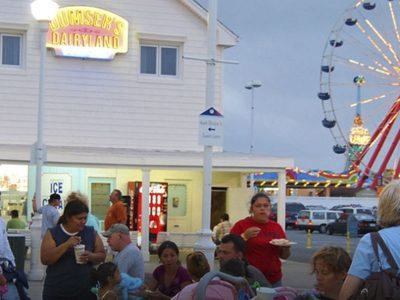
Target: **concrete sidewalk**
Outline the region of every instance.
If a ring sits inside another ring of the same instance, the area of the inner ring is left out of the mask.
[[[292,287],[301,290],[310,289],[313,287],[314,279],[310,272],[310,265],[305,263],[296,262],[288,260],[283,262],[283,285]],[[29,295],[32,300],[41,300],[42,298],[43,281],[29,281],[30,288],[29,289]],[[155,268],[158,264],[158,256],[152,255],[149,263],[145,263],[145,268],[146,276],[150,276]],[[26,272],[29,272],[30,261],[26,259],[25,268]],[[218,269],[219,268],[218,259],[215,262],[215,268]]]

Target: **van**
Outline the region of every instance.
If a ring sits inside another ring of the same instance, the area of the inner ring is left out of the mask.
[[[296,223],[297,228],[306,230],[306,231],[310,230],[312,232],[317,229],[320,233],[326,233],[328,223],[332,222],[339,218],[342,213],[341,211],[323,210],[301,210],[298,215]]]

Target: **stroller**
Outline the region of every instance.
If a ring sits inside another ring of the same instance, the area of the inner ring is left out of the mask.
[[[212,271],[203,276],[199,282],[196,291],[196,300],[244,300],[253,298],[254,294],[248,283],[246,279],[242,277],[237,277],[221,272],[216,271]],[[211,280],[216,277],[220,278],[222,280]],[[241,286],[238,292],[235,285]]]

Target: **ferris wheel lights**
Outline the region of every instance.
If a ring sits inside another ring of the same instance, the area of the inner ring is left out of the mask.
[[[345,24],[349,26],[352,26],[356,24],[357,23],[357,19],[348,18],[347,20],[346,18]]]
[[[334,47],[341,47],[343,45],[343,41],[330,40],[330,45]]]
[[[322,92],[318,93],[318,95],[319,99],[324,100],[329,100],[330,98],[330,94],[326,92]]]
[[[353,82],[358,86],[363,86],[361,85],[365,84],[366,81],[364,76],[363,75],[359,75],[355,77],[354,76]]]
[[[363,3],[363,8],[367,10],[371,10],[375,8],[376,6],[376,4],[375,3],[365,2],[367,3]]]
[[[324,65],[322,66],[321,67],[321,71],[326,73],[333,72],[334,70],[334,66]]]

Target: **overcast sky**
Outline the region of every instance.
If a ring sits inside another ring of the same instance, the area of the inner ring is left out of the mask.
[[[255,90],[255,137],[254,152],[265,155],[293,157],[296,166],[306,170],[318,168],[342,172],[344,165],[344,157],[333,153],[332,148],[334,142],[328,130],[321,126],[321,120],[324,118],[320,101],[317,97],[319,90],[319,74],[323,50],[330,32],[347,7],[354,2],[350,0],[309,0],[305,1],[285,0],[218,0],[218,18],[240,37],[240,43],[225,52],[225,58],[239,61],[240,65],[225,65],[224,105],[223,110],[225,118],[225,151],[249,152],[251,124],[250,115],[251,92],[243,87],[247,81],[260,80],[263,85]],[[207,8],[207,0],[198,1]]]

